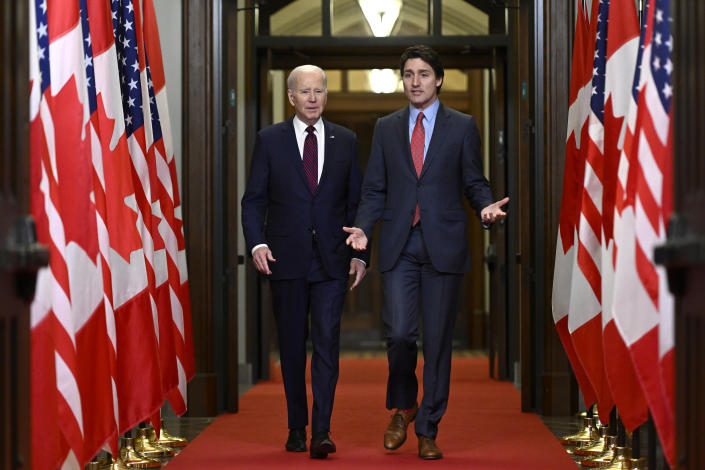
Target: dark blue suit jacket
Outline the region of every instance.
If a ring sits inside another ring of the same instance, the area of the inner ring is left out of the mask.
[[[329,276],[338,279],[347,278],[352,251],[345,243],[346,233],[341,229],[354,221],[359,201],[361,180],[356,135],[347,129],[324,120],[325,144],[324,165],[316,194],[310,192],[295,134],[292,119],[267,127],[258,133],[255,144],[249,180],[242,201],[241,219],[248,253],[258,244],[267,243],[276,261],[269,263],[272,280],[305,278],[310,270],[313,251],[313,234],[315,230],[323,264]],[[353,256],[367,261],[369,257],[364,252]]]
[[[371,154],[362,187],[362,196],[355,223],[370,238],[376,222],[382,219],[379,237],[379,270],[383,272],[393,268],[407,240],[417,202],[419,206],[424,238],[432,264],[438,272],[463,273],[470,269],[470,260],[466,227],[466,214],[462,200],[463,193],[479,217],[480,211],[494,202],[488,182],[483,173],[480,137],[474,118],[439,104],[433,132],[420,177],[417,177],[411,155],[409,135],[409,106],[376,121]]]

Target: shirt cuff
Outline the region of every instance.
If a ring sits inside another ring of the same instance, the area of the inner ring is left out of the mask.
[[[365,261],[361,259],[355,257],[351,258],[359,261],[366,267],[367,265]]]
[[[252,250],[251,251],[252,256],[254,256],[255,251],[261,247],[268,247],[268,245],[266,244],[259,244],[255,246],[254,246]]]

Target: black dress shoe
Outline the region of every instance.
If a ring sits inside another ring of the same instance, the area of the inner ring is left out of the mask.
[[[287,451],[292,452],[304,452],[307,450],[306,443],[306,432],[305,428],[299,428],[295,429],[291,429],[285,446]]]
[[[310,458],[325,459],[329,453],[336,453],[336,446],[329,436],[329,432],[316,432],[312,437],[310,447]]]

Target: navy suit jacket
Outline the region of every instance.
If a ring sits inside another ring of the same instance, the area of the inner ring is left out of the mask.
[[[309,188],[294,130],[292,119],[265,128],[258,133],[254,148],[250,177],[242,201],[241,219],[248,253],[257,245],[267,243],[276,262],[269,262],[272,280],[305,278],[311,268],[314,230],[324,267],[331,278],[342,279],[348,277],[352,249],[345,244],[346,234],[341,228],[354,222],[360,196],[361,174],[355,134],[345,128],[324,120],[325,145],[323,169],[316,194],[312,194]],[[369,256],[364,252],[353,256],[368,262]]]
[[[480,137],[474,118],[439,104],[433,132],[420,177],[417,177],[411,155],[409,133],[409,106],[376,121],[371,152],[362,187],[362,196],[355,223],[370,239],[376,222],[382,219],[379,237],[379,270],[383,272],[392,269],[396,263],[408,237],[417,202],[419,206],[423,235],[432,264],[438,272],[462,273],[471,269],[466,224],[466,214],[462,199],[463,193],[479,217],[481,210],[494,202],[488,182],[483,173]]]

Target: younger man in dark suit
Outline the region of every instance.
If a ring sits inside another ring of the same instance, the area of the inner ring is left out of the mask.
[[[289,102],[295,107],[295,116],[287,121],[270,126],[259,132],[255,144],[250,177],[242,201],[242,223],[247,247],[251,252],[256,270],[269,277],[279,340],[280,358],[287,405],[289,434],[285,449],[296,452],[306,451],[306,430],[308,411],[305,378],[309,310],[313,350],[311,369],[313,396],[311,458],[323,458],[337,450],[329,435],[331,416],[339,370],[339,347],[340,323],[348,275],[355,275],[351,289],[357,286],[365,274],[366,254],[360,255],[365,261],[352,258],[352,250],[346,246],[342,226],[351,224],[355,217],[360,194],[361,174],[359,167],[356,138],[351,131],[321,118],[327,96],[325,72],[318,67],[306,65],[293,69],[287,81]]]
[[[377,220],[382,219],[379,241],[379,269],[382,274],[384,299],[383,316],[387,339],[389,370],[386,407],[396,410],[384,436],[384,447],[392,451],[405,443],[408,424],[415,419],[420,459],[437,459],[443,456],[435,441],[439,423],[446,409],[449,393],[452,335],[458,308],[462,276],[470,267],[465,211],[462,200],[463,193],[485,226],[506,215],[501,208],[509,198],[494,203],[488,182],[483,173],[479,133],[474,118],[443,106],[437,98],[443,82],[444,71],[438,53],[425,46],[412,46],[401,55],[401,74],[409,106],[378,120],[374,132],[371,154],[363,183],[361,200],[354,227],[344,227],[349,236],[346,242],[356,249],[365,249]],[[417,400],[418,385],[415,373],[417,352],[419,297],[422,305],[424,367],[423,378],[423,398],[419,407]]]

